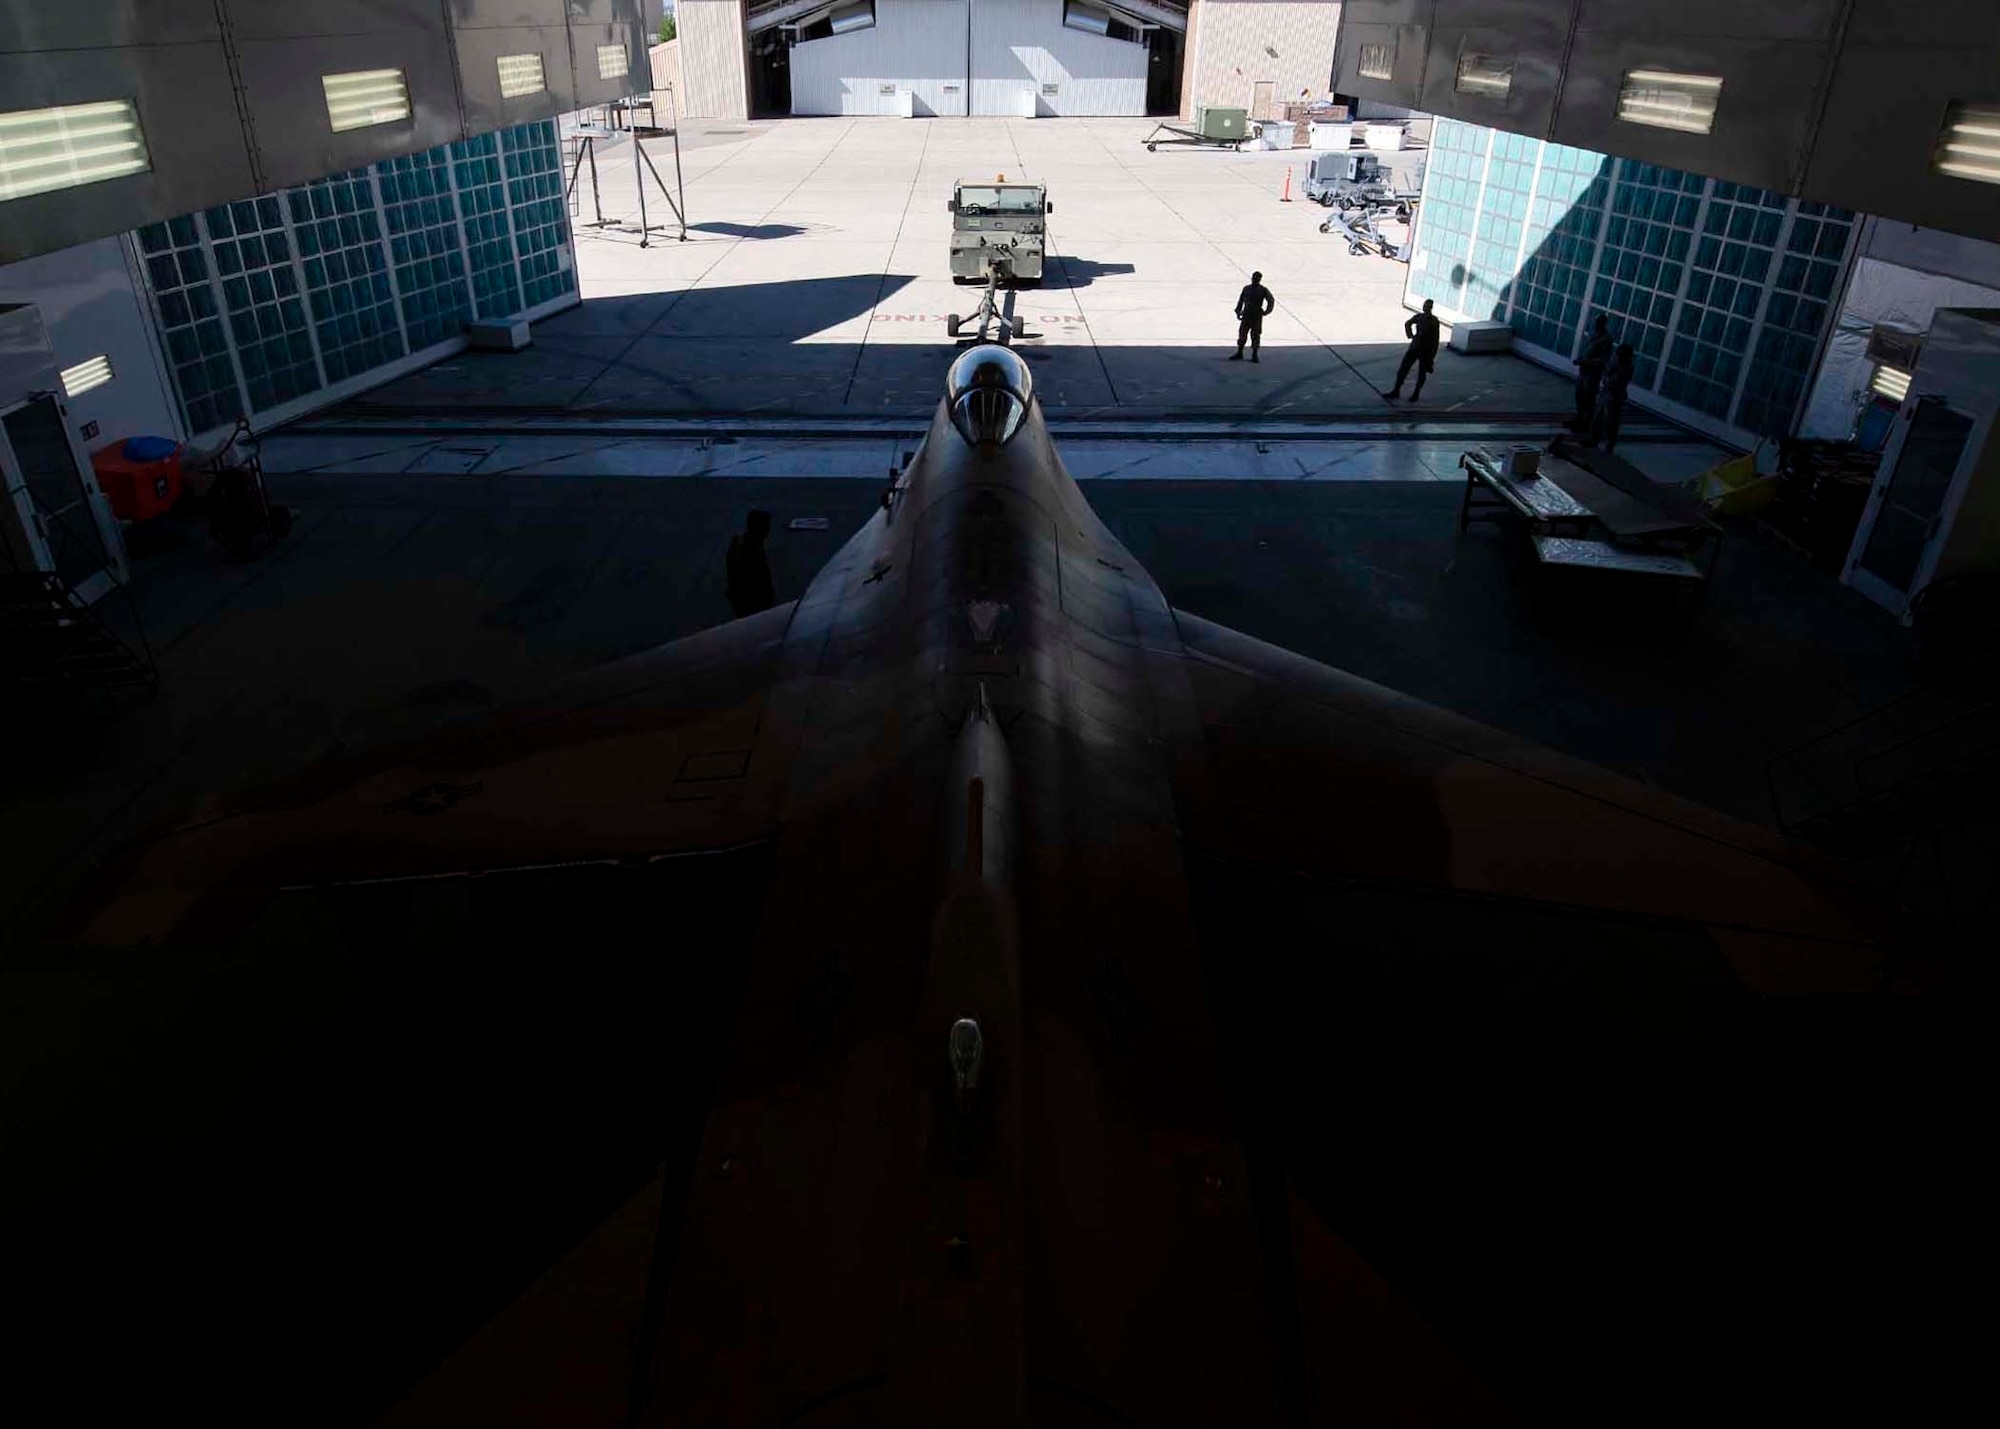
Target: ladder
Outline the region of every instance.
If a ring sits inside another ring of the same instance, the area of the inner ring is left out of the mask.
[[[60,578],[52,572],[0,572],[0,689],[15,694],[143,687],[150,693],[157,689],[158,672],[149,648],[136,649],[118,636],[95,609],[76,603]]]

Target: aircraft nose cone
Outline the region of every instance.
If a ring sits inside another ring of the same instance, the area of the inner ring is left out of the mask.
[[[948,1056],[952,1071],[954,1090],[962,1103],[969,1100],[976,1090],[983,1056],[983,1035],[978,1022],[970,1017],[963,1017],[956,1020],[950,1030],[948,1045]]]

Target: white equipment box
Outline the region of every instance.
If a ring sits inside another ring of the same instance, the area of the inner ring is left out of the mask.
[[[1499,321],[1481,320],[1455,323],[1452,328],[1449,344],[1454,351],[1471,355],[1510,352],[1513,334],[1509,324]]]

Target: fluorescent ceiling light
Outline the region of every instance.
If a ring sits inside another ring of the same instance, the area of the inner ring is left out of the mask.
[[[623,45],[608,45],[597,47],[597,59],[600,78],[609,80],[626,76],[629,71],[629,54]]]
[[[411,109],[404,72],[398,68],[323,75],[322,80],[328,113],[333,131],[337,133],[364,127],[401,121],[410,118]]]
[[[1359,48],[1358,73],[1363,78],[1381,81],[1389,81],[1393,79],[1394,44],[1364,44]]]
[[[2000,105],[1959,102],[1949,105],[1944,128],[1932,158],[1932,171],[1948,176],[1988,183],[2000,183]]]
[[[1907,396],[1912,382],[1912,373],[1887,365],[1877,365],[1870,383],[1870,388],[1874,393],[1891,401],[1900,406]]]
[[[1466,52],[1461,54],[1456,71],[1455,88],[1460,93],[1498,99],[1505,99],[1510,92],[1515,60],[1511,56],[1503,57]]]
[[[540,53],[498,56],[497,64],[501,95],[507,99],[542,93],[546,88],[544,61]]]
[[[1723,84],[1721,77],[1686,74],[1660,70],[1640,69],[1625,73],[1618,101],[1617,117],[1625,122],[1695,134],[1711,133]]]
[[[133,100],[123,99],[0,113],[0,201],[71,188],[150,170],[151,164]]]
[[[60,370],[60,380],[65,396],[71,398],[109,383],[114,375],[108,356],[98,355],[74,366]]]

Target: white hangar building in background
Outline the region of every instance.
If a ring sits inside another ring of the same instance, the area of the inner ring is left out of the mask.
[[[690,117],[737,119],[800,115],[1021,116],[1188,115],[1197,103],[1243,107],[1255,117],[1278,117],[1286,100],[1329,93],[1341,7],[1338,0],[677,0],[677,40],[654,51],[655,83],[673,85],[677,110]]]

